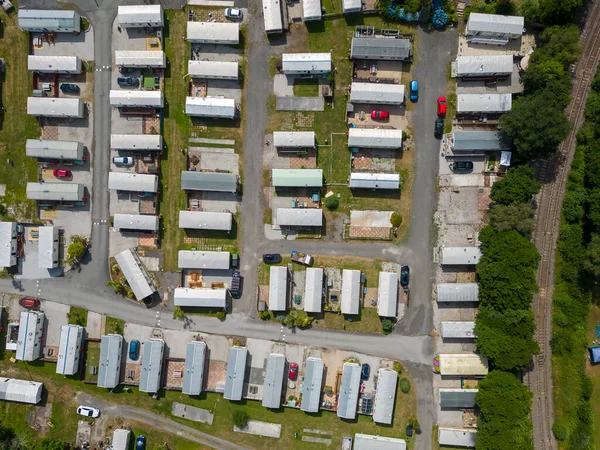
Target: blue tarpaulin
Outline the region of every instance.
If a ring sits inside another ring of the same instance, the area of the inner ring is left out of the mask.
[[[591,363],[594,364],[600,363],[600,346],[590,346],[589,348],[588,346],[589,355]]]
[[[600,326],[596,325],[595,328],[595,338],[600,339]]]

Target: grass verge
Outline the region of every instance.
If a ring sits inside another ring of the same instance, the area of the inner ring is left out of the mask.
[[[106,318],[105,330],[105,334],[123,334],[125,325],[125,321],[124,320],[108,316]]]
[[[294,96],[299,97],[314,97],[318,96],[318,89],[319,85],[317,79],[295,79],[293,88]]]
[[[68,314],[67,315],[68,323],[70,324],[79,325],[83,327],[87,326],[87,322],[88,312],[86,309],[78,307],[71,306]]]

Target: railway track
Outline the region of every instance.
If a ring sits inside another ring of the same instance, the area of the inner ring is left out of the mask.
[[[541,255],[541,259],[537,274],[539,291],[532,301],[536,320],[536,338],[540,347],[540,352],[534,359],[525,379],[533,393],[532,417],[534,428],[534,445],[537,450],[552,450],[558,447],[552,433],[553,413],[552,380],[550,338],[552,330],[552,302],[554,283],[554,267],[556,243],[559,230],[561,207],[575,148],[577,134],[584,120],[585,101],[600,57],[600,0],[593,0],[589,5],[584,28],[581,37],[582,53],[575,68],[571,94],[572,100],[567,109],[567,116],[573,127],[566,139],[562,142],[557,153],[554,157],[541,161],[535,167],[536,177],[543,183],[538,204],[538,214],[533,240]]]

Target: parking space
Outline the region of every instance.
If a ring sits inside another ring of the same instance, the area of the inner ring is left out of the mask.
[[[395,83],[401,83],[402,77],[403,63],[400,61],[393,61],[361,60],[353,60],[353,79],[356,81],[361,81]]]
[[[45,42],[42,34],[36,33],[31,34],[33,45],[33,54],[43,56],[77,56],[83,61],[94,61],[94,33],[91,26],[88,31],[83,32],[78,35],[66,33],[56,33],[53,35],[52,42]]]
[[[42,301],[41,309],[45,315],[47,323],[47,330],[45,340],[45,347],[58,347],[60,343],[61,326],[69,324],[67,316],[70,310],[70,306],[57,303],[54,302]]]
[[[399,129],[405,131],[407,130],[408,122],[406,115],[406,110],[405,106],[389,105],[382,105],[354,104],[354,112],[348,114],[348,123],[356,125],[359,128],[380,128]],[[390,114],[388,119],[372,119],[372,111],[384,111]]]
[[[39,268],[39,251],[38,226],[25,226],[23,245],[23,257],[18,259],[19,269],[16,278],[33,279],[41,279],[57,277],[63,275],[63,268],[59,267],[51,269],[43,268]],[[60,257],[64,259],[64,246],[60,250]]]
[[[526,56],[526,55],[535,48],[535,36],[530,33],[526,33],[519,39],[511,40],[505,45],[494,45],[476,44],[471,42],[467,42],[465,35],[459,35],[458,44],[458,56],[473,56],[488,55],[509,54]]]

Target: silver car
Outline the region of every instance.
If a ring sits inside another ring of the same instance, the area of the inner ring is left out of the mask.
[[[225,17],[230,20],[242,20],[243,18],[243,13],[240,9],[236,8],[227,8],[225,11]]]

